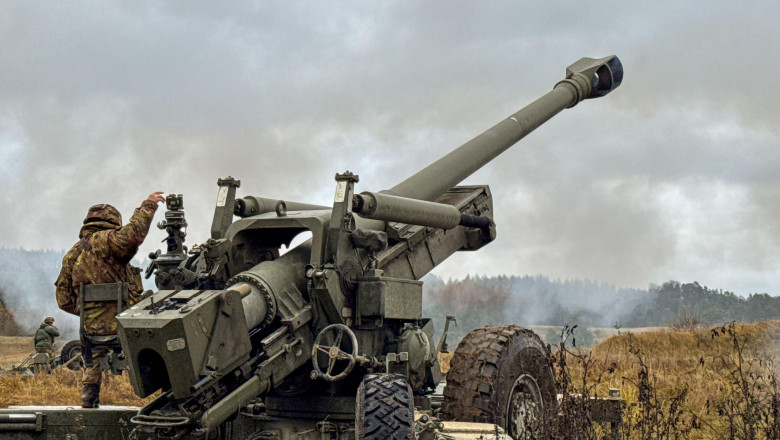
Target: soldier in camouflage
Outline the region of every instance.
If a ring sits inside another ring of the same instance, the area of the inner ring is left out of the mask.
[[[95,205],[90,207],[79,234],[80,239],[63,258],[63,269],[71,267],[69,275],[64,269],[56,283],[58,303],[61,309],[75,313],[79,312],[78,297],[71,293],[78,292],[83,284],[126,283],[129,297],[123,306],[130,307],[142,298],[143,290],[139,269],[129,264],[148,233],[158,202],[166,201],[161,191],[150,194],[133,214],[128,224],[122,226],[121,215],[116,208],[108,204]],[[83,333],[89,335],[117,335],[116,303],[106,302],[87,302],[84,306]],[[91,408],[98,406],[102,375],[99,365],[102,358],[108,355],[109,348],[97,345],[92,351],[93,361],[84,371],[82,379],[82,407]]]
[[[34,341],[36,352],[41,353],[47,353],[51,358],[53,355],[53,345],[55,337],[60,335],[59,331],[55,325],[54,327],[54,317],[46,317],[35,334]]]

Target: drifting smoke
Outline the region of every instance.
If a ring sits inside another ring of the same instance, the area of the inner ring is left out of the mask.
[[[16,323],[13,314],[6,308],[1,299],[2,295],[0,293],[0,336],[16,336],[22,333],[21,332]]]
[[[603,327],[611,327],[617,322],[625,322],[639,305],[649,303],[650,298],[646,291],[636,289],[618,288],[614,286],[584,280],[555,281],[545,277],[538,276],[534,277],[513,277],[506,280],[511,293],[503,307],[503,318],[505,322],[517,322],[529,325],[555,325],[576,324],[578,319],[586,320],[587,325]]]
[[[33,251],[17,249],[0,248],[0,300],[13,315],[16,323],[24,334],[33,334],[46,316],[53,316],[62,338],[73,339],[78,338],[78,317],[67,313],[59,309],[56,300],[54,283],[59,274],[64,251],[40,250]],[[145,288],[154,287],[147,280],[143,280]],[[134,260],[132,264],[138,266],[139,262]]]
[[[576,325],[581,328],[592,327],[624,327],[629,328],[655,326],[719,325],[725,322],[750,322],[767,321],[780,318],[780,298],[759,292],[742,298],[732,292],[709,288],[696,282],[684,283],[669,280],[660,285],[651,284],[647,290],[621,288],[586,280],[557,281],[543,276],[530,276],[468,277],[464,280],[444,282],[434,276],[428,277],[425,307],[427,314],[443,321],[445,315],[456,315],[463,324],[456,333],[462,335],[474,328],[489,324],[512,323],[530,327]]]
[[[10,311],[14,314],[15,321],[24,334],[33,334],[45,317],[50,316],[55,317],[55,323],[64,338],[77,338],[78,318],[62,311],[57,307],[54,283],[59,273],[61,260],[64,255],[63,251],[30,251],[18,249],[0,249],[0,292],[2,292],[2,300]]]
[[[452,2],[446,9],[430,2],[349,2],[345,5],[287,2],[284,8],[265,2],[115,2],[96,9],[92,2],[15,2],[0,10],[0,75],[5,92],[0,104],[0,241],[4,246],[67,249],[88,205],[107,201],[127,215],[152,190],[185,193],[193,243],[206,240],[218,178],[230,175],[242,180],[241,193],[321,204],[331,201],[334,173],[350,170],[360,175],[360,191],[386,189],[546,92],[563,75],[565,66],[583,56],[620,55],[626,69],[625,83],[614,94],[564,112],[472,177],[467,183],[491,184],[500,238],[485,251],[454,257],[437,269],[438,276],[460,278],[469,274],[542,273],[558,279],[593,279],[639,288],[661,279],[700,279],[739,291],[780,291],[776,268],[780,262],[780,227],[774,209],[780,202],[780,129],[775,108],[780,96],[776,48],[780,2],[765,2],[759,7],[723,1],[707,9],[690,2],[647,2],[641,4],[599,1],[571,5],[524,2],[497,2],[489,8],[475,2]],[[156,249],[151,243],[139,255]]]
[[[457,340],[471,330],[484,325],[514,323],[523,326],[560,326],[577,324],[581,326],[611,327],[618,323],[631,322],[634,314],[652,304],[654,297],[645,290],[622,288],[585,280],[556,281],[543,276],[501,277],[468,277],[460,281],[444,282],[436,276],[426,276],[424,280],[424,316],[432,316],[435,327],[439,332],[447,314],[458,317],[458,328],[451,328],[452,341]]]

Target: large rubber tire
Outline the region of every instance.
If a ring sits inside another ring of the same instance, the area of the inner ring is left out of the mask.
[[[443,419],[470,422],[495,423],[502,427],[514,439],[538,438],[545,424],[553,422],[556,410],[555,378],[548,348],[534,332],[515,325],[502,326],[487,326],[470,332],[461,340],[450,362],[440,415]]]
[[[60,358],[62,365],[66,364],[70,359],[81,354],[83,349],[82,345],[80,340],[74,340],[66,343],[63,347],[61,351]],[[79,360],[72,363],[68,365],[68,368],[75,371],[83,369],[83,360]]]
[[[403,376],[384,374],[372,374],[364,377],[358,389],[356,403],[356,440],[405,440],[414,439],[413,425],[414,421],[414,405],[412,389]]]

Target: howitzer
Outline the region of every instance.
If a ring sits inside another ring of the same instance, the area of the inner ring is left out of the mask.
[[[327,207],[253,197],[235,198],[239,182],[231,178],[221,179],[210,239],[184,255],[178,241],[173,255],[159,255],[159,261],[178,261],[178,265],[157,265],[158,292],[119,315],[119,335],[130,364],[130,376],[135,392],[142,398],[162,389],[162,394],[139,412],[132,421],[145,430],[173,438],[213,434],[238,414],[255,419],[257,430],[286,438],[287,430],[274,428],[274,416],[354,421],[356,438],[390,438],[380,431],[371,431],[372,406],[388,404],[370,390],[382,389],[409,396],[404,400],[430,410],[430,395],[441,380],[432,321],[422,316],[422,283],[418,280],[458,250],[477,250],[496,238],[491,192],[487,185],[455,186],[560,111],[583,100],[606,95],[622,82],[622,66],[616,56],[599,59],[584,58],[568,67],[565,78],[542,97],[387,191],[355,193],[358,176],[349,172],[337,174],[333,206]],[[495,422],[517,439],[528,426],[519,416],[533,411],[539,418],[555,406],[554,386],[542,343],[533,333],[515,326],[485,328],[468,334],[474,347],[493,340],[481,354],[482,378],[468,386],[458,377],[449,378],[440,415],[446,419]],[[464,351],[461,357],[456,349],[453,367],[461,376],[468,375],[480,353]],[[388,429],[403,434],[415,429],[408,417],[387,417]],[[281,249],[303,232],[311,233],[311,238],[282,254]],[[390,407],[382,411],[402,416],[406,408]]]

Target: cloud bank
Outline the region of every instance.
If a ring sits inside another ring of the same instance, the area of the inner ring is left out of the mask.
[[[780,96],[776,51],[778,2],[617,4],[603,1],[574,5],[450,2],[446,9],[435,3],[295,2],[121,2],[108,5],[87,1],[62,3],[10,2],[0,12],[0,82],[3,86],[0,114],[0,246],[65,250],[74,242],[87,207],[104,201],[116,205],[126,217],[153,190],[183,193],[190,224],[189,244],[207,239],[218,178],[231,175],[243,181],[239,193],[321,204],[331,202],[335,172],[352,171],[360,175],[359,190],[386,189],[548,91],[563,76],[565,67],[583,56],[619,55],[626,68],[624,84],[613,95],[568,109],[466,181],[492,186],[499,240],[479,252],[456,255],[435,271],[444,278],[476,274],[544,274],[558,279],[584,278],[633,288],[672,279],[694,281],[744,294],[756,292],[780,293],[780,225],[774,212],[780,201],[780,126],[775,108]],[[158,248],[164,233],[154,230],[139,256]]]

